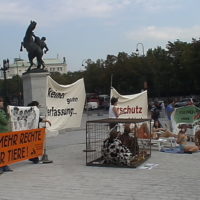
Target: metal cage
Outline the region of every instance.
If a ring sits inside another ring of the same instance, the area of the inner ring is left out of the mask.
[[[114,119],[108,118],[110,119],[104,119],[87,121],[86,124],[86,165],[91,166],[116,166],[131,167],[135,168],[147,160],[151,155],[151,119]],[[129,159],[129,164],[114,163],[107,163],[105,162],[105,158],[103,155],[103,149],[104,143],[107,138],[109,138],[110,132],[114,129],[121,134],[123,134],[125,124],[129,124],[132,128],[133,132],[131,136],[131,137],[135,138],[132,149],[134,150],[137,146],[137,151],[135,150],[136,153]],[[149,134],[146,139],[140,138],[139,138],[137,134],[136,128],[140,127],[140,125],[146,123],[149,128]]]

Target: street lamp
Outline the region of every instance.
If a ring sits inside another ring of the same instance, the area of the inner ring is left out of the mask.
[[[1,68],[0,69],[1,70],[3,71],[4,79],[4,95],[6,106],[8,104],[8,100],[7,87],[7,83],[6,72],[9,68],[9,59],[6,60],[5,58],[3,61],[3,67]]]
[[[143,58],[145,56],[144,53],[144,47],[143,43],[137,43],[136,47],[136,51],[138,55],[139,53],[139,51],[138,46],[141,45],[142,47]],[[146,76],[144,77],[145,79],[143,83],[143,86],[144,90],[147,90],[148,86],[147,79],[146,81]]]
[[[86,66],[84,64],[87,60],[88,59],[84,59],[82,62],[82,65],[80,66]]]
[[[143,57],[144,55],[144,47],[143,43],[137,43],[136,47],[136,51],[139,55],[139,51],[138,46],[141,45],[142,47]]]
[[[16,60],[17,72],[17,91],[18,95],[17,93],[18,104],[20,107],[21,103],[21,93],[20,84],[20,80],[19,71],[18,60]]]

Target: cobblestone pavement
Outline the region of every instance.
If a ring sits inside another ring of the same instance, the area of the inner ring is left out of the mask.
[[[159,152],[154,150],[150,159],[145,163],[153,163],[159,165],[149,170],[146,169],[91,167],[85,165],[85,154],[83,151],[85,148],[85,129],[71,130],[67,132],[62,132],[59,136],[48,138],[47,145],[48,158],[54,161],[52,164],[33,164],[28,161],[17,163],[11,166],[14,171],[0,175],[0,200],[88,200],[149,200],[200,200],[200,153],[186,154],[175,154]],[[95,116],[90,116],[93,120]],[[86,120],[90,119],[87,116]],[[82,125],[84,127],[84,121]]]

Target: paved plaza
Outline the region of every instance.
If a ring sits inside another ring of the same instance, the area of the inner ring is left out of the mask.
[[[200,153],[186,154],[176,154],[159,152],[158,150],[153,150],[151,158],[145,163],[159,164],[152,169],[128,168],[94,167],[85,166],[85,154],[83,151],[85,148],[85,120],[105,117],[98,113],[94,113],[89,115],[85,115],[80,129],[69,130],[58,135],[59,136],[47,138],[47,148],[48,158],[54,161],[52,164],[33,164],[29,161],[25,161],[11,165],[11,167],[14,171],[0,175],[0,200],[147,200],[200,200]]]

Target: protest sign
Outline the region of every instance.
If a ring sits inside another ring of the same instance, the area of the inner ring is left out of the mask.
[[[72,84],[68,85],[61,85],[56,82],[50,77],[48,77],[47,80],[47,92],[46,97],[47,115],[47,119],[51,122],[52,126],[47,128],[49,129],[47,130],[59,130],[63,129],[68,128],[80,127],[86,96],[84,83],[83,79],[81,79]]]
[[[26,130],[34,129],[38,128],[39,118],[39,109],[35,106],[31,107],[19,106],[10,106],[9,104],[8,108],[8,112],[10,117],[11,125],[12,132],[13,131],[15,131]]]
[[[36,157],[43,155],[44,144],[45,136],[45,128],[39,128],[41,129],[36,129],[19,131],[3,133],[0,134],[0,167],[21,161]]]
[[[111,98],[114,97],[118,98],[118,102],[117,106],[119,111],[125,113],[121,115],[120,114],[120,118],[129,118],[144,119],[148,118],[148,104],[147,95],[147,91],[143,91],[143,92],[131,95],[121,95],[113,88],[111,88]]]
[[[200,121],[200,108],[197,107],[193,105],[189,106],[185,106],[178,108],[176,108],[173,112],[171,116],[173,130],[174,132],[178,132],[179,128],[177,127],[181,124],[186,124],[190,126],[191,128],[187,130],[187,133],[190,134],[194,134],[193,128],[198,125],[199,125]]]

